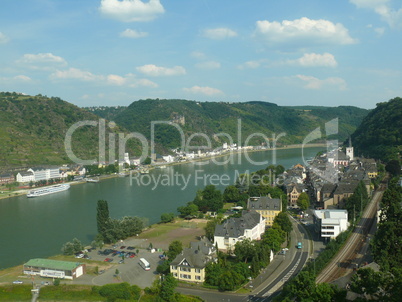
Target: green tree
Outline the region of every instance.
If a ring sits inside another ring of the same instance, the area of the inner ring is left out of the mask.
[[[198,212],[198,206],[196,205],[192,202],[188,202],[187,205],[188,206],[182,206],[177,208],[177,210],[180,214],[181,217],[192,216],[196,216]]]
[[[310,205],[310,202],[308,194],[306,192],[302,192],[299,197],[297,201],[298,208],[299,206],[303,211],[307,210]]]
[[[228,185],[224,191],[223,196],[223,201],[227,203],[229,202],[233,203],[237,203],[240,199],[240,193],[237,187],[233,185]]]
[[[110,219],[109,215],[108,202],[105,200],[98,200],[97,205],[97,228],[99,233],[103,236],[105,235],[108,228],[109,221]]]
[[[168,223],[174,221],[175,217],[175,214],[173,213],[163,213],[161,216],[161,222],[164,223]]]
[[[281,212],[275,217],[274,222],[275,223],[277,223],[281,228],[284,231],[288,234],[292,231],[293,227],[288,215],[286,212]]]
[[[216,218],[213,219],[208,221],[204,229],[205,230],[205,234],[207,238],[211,241],[213,241],[214,237],[215,229],[216,226],[219,222],[220,221]]]
[[[235,244],[235,248],[234,252],[236,256],[240,261],[244,261],[245,263],[249,262],[256,253],[256,248],[251,240],[247,239],[238,242]]]
[[[169,244],[169,247],[167,253],[168,258],[170,261],[174,260],[177,255],[181,253],[183,249],[182,242],[178,240],[175,240]]]
[[[169,274],[165,276],[162,276],[162,280],[161,285],[159,296],[163,301],[167,301],[172,302],[176,301],[175,296],[175,289],[177,285],[177,280],[171,275],[173,274]]]
[[[62,247],[62,249],[61,249],[64,255],[73,255],[75,253],[74,246],[72,242],[66,242]]]

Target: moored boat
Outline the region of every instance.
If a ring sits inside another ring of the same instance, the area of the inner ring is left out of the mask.
[[[59,184],[55,185],[38,189],[31,190],[27,195],[28,198],[36,197],[41,196],[47,195],[55,193],[64,191],[69,189],[70,188],[70,184]]]

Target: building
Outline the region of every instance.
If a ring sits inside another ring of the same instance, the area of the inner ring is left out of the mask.
[[[292,206],[296,206],[297,202],[298,199],[301,193],[305,190],[305,186],[300,184],[291,184],[293,185],[288,185],[286,188],[287,191],[288,205]]]
[[[243,211],[241,217],[237,218],[230,218],[225,221],[221,224],[215,227],[214,239],[214,243],[219,249],[226,250],[234,250],[235,244],[246,239],[253,240],[260,240],[262,235],[265,231],[265,220],[260,214],[255,211]]]
[[[5,184],[11,183],[15,181],[15,180],[14,176],[10,173],[3,173],[5,174],[0,174],[0,185]]]
[[[16,176],[16,181],[20,183],[27,183],[33,181],[35,181],[35,177],[33,172],[31,171],[27,171],[29,172],[19,172]]]
[[[41,167],[37,168],[34,168],[28,169],[28,172],[32,172],[34,173],[35,181],[47,180],[51,179],[55,179],[60,178],[60,171],[59,167],[39,168]]]
[[[170,264],[170,271],[175,278],[179,280],[193,282],[204,282],[205,278],[205,267],[209,262],[217,260],[215,247],[206,239],[203,239],[202,241],[190,243],[190,248],[184,249]]]
[[[339,183],[336,188],[333,194],[333,204],[336,205],[343,206],[343,202],[344,202],[346,198],[348,198],[353,195],[353,194],[355,190],[358,185],[358,182],[354,181],[356,182],[350,183]]]
[[[37,275],[37,276],[54,278],[67,279],[73,280],[85,274],[86,270],[85,264],[73,262],[45,259],[35,258],[37,259],[32,259],[23,265],[23,273],[27,275]]]
[[[247,205],[247,209],[250,210],[254,210],[260,214],[261,214],[265,221],[266,226],[272,226],[273,222],[275,218],[282,210],[282,203],[281,199],[274,199],[269,196],[264,196],[266,197],[250,197],[248,200]]]
[[[347,210],[315,210],[313,213],[313,218],[315,230],[323,239],[336,238],[341,232],[346,231],[349,225],[348,222],[348,215]]]

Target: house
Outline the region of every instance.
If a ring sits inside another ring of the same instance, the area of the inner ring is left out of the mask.
[[[348,220],[348,215],[347,210],[314,210],[313,213],[313,219],[315,230],[323,239],[336,238],[341,232],[346,231],[349,225]]]
[[[10,173],[3,173],[5,174],[0,174],[0,185],[5,184],[11,183],[15,181],[15,180],[14,176]]]
[[[288,204],[291,206],[295,206],[300,195],[305,189],[305,186],[300,184],[291,184],[293,185],[288,185],[286,188],[287,192]]]
[[[258,212],[254,211],[243,211],[241,217],[237,218],[230,218],[225,221],[221,224],[215,227],[214,240],[214,244],[217,245],[218,249],[227,250],[233,250],[236,243],[242,241],[246,239],[253,240],[261,240],[261,234],[263,234],[265,230],[265,219]]]
[[[57,278],[64,279],[68,279],[72,280],[77,278],[85,274],[86,270],[85,264],[73,262],[45,259],[35,258],[37,259],[32,259],[23,265],[23,273],[27,275],[37,275],[43,277]]]
[[[264,196],[266,197],[250,197],[248,200],[247,205],[247,209],[250,210],[254,210],[258,213],[261,214],[265,221],[266,226],[272,226],[274,219],[282,210],[282,203],[281,199],[277,199],[277,198],[274,199],[269,196]]]
[[[333,194],[336,188],[336,185],[332,183],[325,183],[322,187],[320,191],[320,201],[324,201],[323,202],[328,199],[333,197]]]
[[[342,206],[345,199],[350,197],[354,192],[358,184],[358,182],[355,182],[351,183],[339,183],[333,194],[333,204],[336,205],[340,205]]]
[[[32,181],[35,181],[35,176],[33,172],[31,171],[27,171],[29,172],[19,172],[16,176],[16,181],[20,183],[28,183]]]
[[[197,282],[204,282],[205,278],[205,268],[208,263],[213,261],[215,262],[217,261],[216,250],[214,246],[205,238],[198,242],[190,242],[190,248],[184,249],[170,264],[170,271],[175,278],[182,281]]]

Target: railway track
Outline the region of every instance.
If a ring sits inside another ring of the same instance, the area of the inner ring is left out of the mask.
[[[316,283],[330,282],[339,278],[353,271],[361,260],[363,255],[360,252],[367,238],[371,228],[376,218],[378,204],[382,197],[385,186],[381,186],[374,194],[372,199],[369,203],[365,210],[359,223],[355,228],[345,244],[332,260],[316,278]]]

